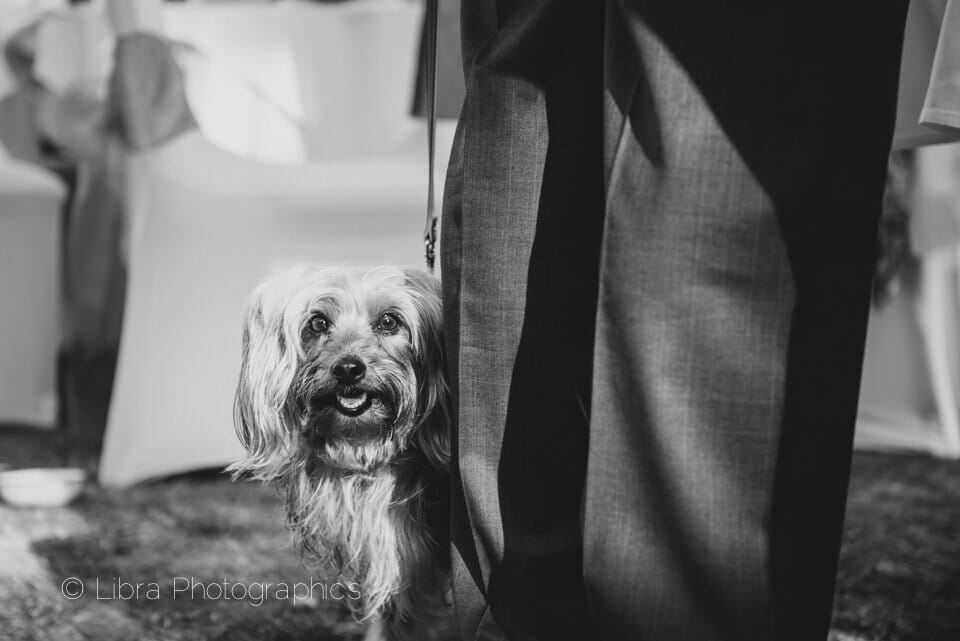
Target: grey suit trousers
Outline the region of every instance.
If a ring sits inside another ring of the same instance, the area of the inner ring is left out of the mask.
[[[466,94],[447,179],[441,241],[449,368],[456,402],[452,518],[456,612],[466,639],[624,639],[644,641],[815,640],[827,637],[848,478],[877,220],[894,115],[905,0],[828,2],[716,0],[463,0],[462,23]]]

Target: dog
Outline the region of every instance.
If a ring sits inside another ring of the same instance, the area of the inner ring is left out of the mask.
[[[372,624],[368,639],[383,633],[395,639],[429,639],[435,629],[448,629],[450,620],[448,515],[450,394],[445,377],[439,281],[423,270],[391,267],[357,269],[302,264],[266,282],[253,293],[244,322],[241,371],[236,396],[235,423],[246,454],[230,467],[235,477],[246,476],[274,485],[283,497],[294,546],[309,569],[353,587],[360,597],[347,600],[357,618]]]

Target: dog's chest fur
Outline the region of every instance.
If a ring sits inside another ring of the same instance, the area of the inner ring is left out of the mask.
[[[386,613],[389,618],[422,617],[441,604],[449,558],[447,516],[446,475],[425,465],[421,458],[397,460],[390,465],[369,473],[347,473],[305,466],[295,482],[288,486],[288,523],[294,535],[294,543],[308,561],[330,576],[336,576],[345,583],[354,583],[362,596],[359,603],[350,603],[361,613]]]

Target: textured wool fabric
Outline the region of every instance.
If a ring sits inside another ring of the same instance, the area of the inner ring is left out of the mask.
[[[462,28],[467,91],[447,180],[441,244],[449,363],[457,408],[452,516],[455,596],[460,629],[466,639],[805,640],[827,637],[862,358],[874,242],[893,122],[906,2],[830,4],[625,0],[602,3],[464,0]],[[852,122],[843,111],[853,104],[871,105]]]

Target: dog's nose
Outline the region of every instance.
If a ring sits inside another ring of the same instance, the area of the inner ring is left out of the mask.
[[[344,357],[337,361],[332,368],[332,372],[337,381],[343,384],[350,384],[355,383],[361,379],[365,373],[365,366],[362,361],[352,357]]]

